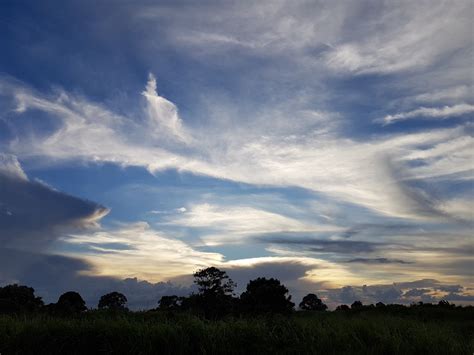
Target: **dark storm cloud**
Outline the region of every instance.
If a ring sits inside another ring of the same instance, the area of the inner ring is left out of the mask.
[[[61,228],[81,228],[92,224],[105,215],[108,211],[105,207],[90,201],[84,200],[58,191],[40,182],[28,180],[21,170],[13,171],[11,167],[7,169],[0,169],[0,247],[13,247],[26,248],[32,250],[43,250],[48,243],[56,239]]]

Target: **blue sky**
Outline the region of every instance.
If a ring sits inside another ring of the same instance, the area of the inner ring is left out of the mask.
[[[396,302],[433,301],[444,297],[459,303],[473,302],[472,264],[473,204],[473,75],[472,2],[460,1],[336,1],[198,2],[138,1],[134,2],[86,1],[4,1],[0,6],[0,227],[1,283],[18,282],[31,284],[47,299],[53,300],[61,290],[79,289],[90,302],[111,288],[124,290],[137,308],[151,306],[149,294],[186,293],[194,270],[211,265],[227,270],[242,288],[252,276],[280,277],[297,299],[308,292],[317,292],[329,305],[356,300]]]

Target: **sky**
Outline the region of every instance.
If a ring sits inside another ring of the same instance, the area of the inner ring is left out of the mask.
[[[223,1],[1,1],[0,5],[0,285],[16,282],[32,286],[47,302],[54,302],[63,291],[78,290],[92,307],[103,293],[118,290],[126,294],[133,309],[155,307],[160,296],[192,292],[192,272],[212,265],[226,271],[237,283],[237,295],[250,279],[260,276],[279,278],[289,289],[296,303],[308,292],[316,293],[331,307],[352,301],[398,303],[450,301],[459,304],[474,304],[473,258],[474,196],[474,68],[473,3],[469,1]]]

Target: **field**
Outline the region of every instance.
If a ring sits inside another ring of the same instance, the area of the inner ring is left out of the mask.
[[[417,313],[395,314],[376,312],[300,312],[287,316],[249,317],[207,320],[185,313],[154,312],[122,313],[110,313],[94,311],[76,317],[54,317],[43,314],[32,315],[0,316],[0,351],[1,355],[14,354],[86,354],[97,353],[136,354],[326,354],[472,354],[474,350],[474,321],[472,311],[452,309]]]

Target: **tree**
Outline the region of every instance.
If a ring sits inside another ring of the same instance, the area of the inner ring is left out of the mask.
[[[199,270],[193,274],[194,278],[194,282],[198,287],[198,294],[191,295],[187,298],[182,300],[183,308],[193,309],[204,313],[205,318],[214,318],[222,316],[231,312],[233,308],[233,291],[236,285],[229,277],[224,270],[222,271],[215,267],[211,267]]]
[[[310,293],[304,297],[299,305],[299,308],[303,310],[318,311],[325,311],[328,307],[322,301],[322,300],[317,297],[317,295]]]
[[[56,307],[59,311],[69,313],[80,313],[86,311],[87,309],[85,305],[85,302],[78,292],[70,291],[61,295],[56,303]]]
[[[268,279],[264,278],[258,278],[247,283],[246,291],[241,294],[241,303],[245,311],[256,313],[287,313],[293,311],[294,303],[290,301],[292,296],[288,295],[288,290],[285,286],[281,284],[279,280],[272,278]]]
[[[194,279],[194,283],[198,285],[200,294],[208,296],[211,295],[217,296],[232,295],[234,289],[236,285],[228,276],[225,271],[222,271],[215,267],[210,267],[203,269],[199,270],[193,274]]]
[[[336,307],[336,311],[346,311],[350,310],[350,307],[347,305],[344,304],[340,305]]]
[[[384,308],[386,305],[382,302],[377,302],[375,306],[377,308]]]
[[[363,308],[363,305],[361,301],[354,301],[351,306],[351,309],[359,309]]]
[[[447,300],[441,300],[438,302],[438,306],[444,308],[454,308],[455,306],[454,304],[450,304]]]
[[[182,298],[175,295],[171,295],[173,296],[162,296],[159,302],[159,309],[166,310],[174,310],[179,309],[182,302]]]
[[[99,301],[98,306],[99,309],[104,309],[118,311],[124,311],[129,309],[126,306],[127,300],[126,296],[121,293],[117,292],[113,291],[115,292],[112,292],[102,296]]]
[[[8,285],[0,288],[0,313],[15,313],[23,311],[33,311],[38,309],[43,306],[43,302],[41,298],[34,295],[34,289],[30,287],[16,284]]]

